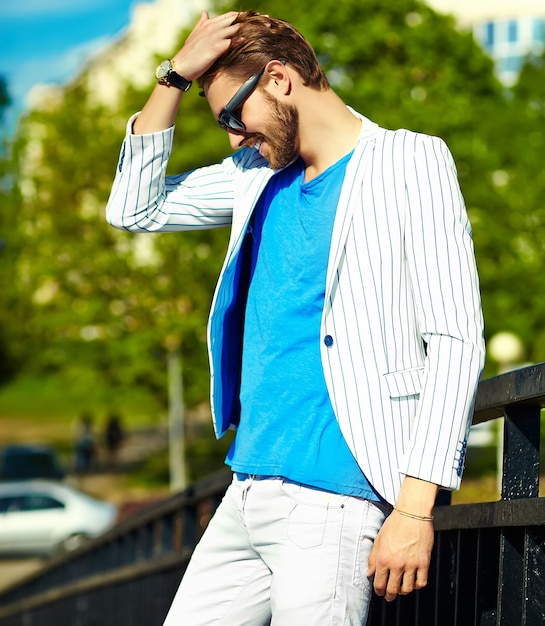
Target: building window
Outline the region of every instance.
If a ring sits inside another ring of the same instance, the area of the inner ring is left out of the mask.
[[[524,61],[524,57],[519,55],[503,57],[498,60],[498,68],[501,73],[507,72],[512,73],[517,73],[520,69]]]
[[[484,32],[485,36],[484,41],[484,45],[487,50],[491,50],[494,46],[495,40],[495,26],[494,22],[487,22],[484,26]]]
[[[545,42],[545,20],[537,18],[532,21],[532,38],[533,42],[540,43]]]
[[[518,24],[516,20],[509,20],[507,23],[507,41],[510,43],[516,43],[518,39]]]
[[[518,24],[516,20],[509,20],[507,26],[507,38],[508,42],[513,43],[518,42]]]

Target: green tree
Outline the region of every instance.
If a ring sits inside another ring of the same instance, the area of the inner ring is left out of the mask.
[[[113,178],[125,121],[129,114],[126,110],[113,118],[106,109],[92,103],[82,81],[65,90],[60,104],[30,112],[22,124],[17,146],[22,194],[20,217],[24,225],[25,255],[19,262],[17,277],[32,300],[26,326],[28,330],[27,345],[34,344],[37,357],[29,367],[42,372],[61,372],[77,385],[89,385],[96,376],[106,377],[113,386],[144,386],[166,403],[165,351],[173,340],[180,342],[187,365],[186,375],[189,400],[193,405],[207,396],[205,320],[221,255],[213,253],[213,247],[224,243],[226,235],[212,232],[186,235],[136,235],[114,230],[104,220],[104,210]],[[135,95],[127,92],[127,104]]]
[[[483,259],[483,282],[485,286],[484,298],[489,315],[489,334],[504,330],[514,332],[522,339],[527,349],[527,359],[533,362],[545,361],[545,283],[543,279],[543,268],[545,264],[545,173],[543,165],[545,150],[545,52],[539,56],[530,57],[522,69],[517,83],[510,93],[508,112],[503,119],[503,125],[495,128],[501,155],[501,163],[492,175],[496,193],[497,210],[486,215],[480,243]]]
[[[18,316],[5,328],[25,339],[26,368],[42,373],[63,373],[72,383],[92,387],[98,378],[106,379],[116,388],[145,387],[166,403],[165,352],[168,346],[181,345],[188,406],[195,406],[207,400],[208,386],[205,327],[212,292],[223,256],[228,234],[226,230],[176,234],[136,235],[115,230],[104,222],[104,207],[111,187],[126,119],[141,107],[153,85],[153,76],[143,90],[127,86],[121,105],[114,112],[96,104],[87,91],[84,77],[64,89],[61,98],[27,115],[20,128],[15,147],[18,200],[8,212],[20,235],[17,260],[10,279],[25,296]],[[492,62],[475,43],[471,35],[457,30],[452,18],[438,14],[417,0],[393,0],[388,4],[374,0],[315,0],[311,11],[302,3],[256,0],[252,2],[218,3],[218,10],[252,8],[292,21],[312,42],[335,89],[346,102],[386,127],[405,127],[442,136],[453,151],[474,229],[487,319],[494,320],[490,328],[499,327],[496,297],[508,293],[494,282],[499,277],[494,251],[509,238],[507,215],[510,209],[506,188],[497,185],[498,173],[507,168],[504,127],[523,96],[509,102],[493,73]],[[168,171],[173,173],[217,161],[230,152],[227,137],[213,122],[206,102],[193,88],[185,98]],[[504,319],[515,319],[501,306]],[[527,312],[528,319],[536,315],[535,307]],[[518,129],[509,124],[509,133],[516,134]],[[180,45],[188,33],[181,32]],[[522,286],[513,284],[513,294]]]
[[[9,92],[8,85],[5,77],[0,75],[0,123],[3,123],[5,113],[7,109],[11,103],[11,98]]]
[[[7,82],[4,77],[0,76],[0,201],[0,280],[2,296],[0,310],[0,384],[13,376],[23,359],[20,338],[21,327],[14,322],[22,303],[18,284],[13,279],[14,271],[21,249],[19,236],[16,210],[18,197],[16,187],[14,183],[14,171],[10,143],[7,138],[4,123],[5,114],[11,103]]]

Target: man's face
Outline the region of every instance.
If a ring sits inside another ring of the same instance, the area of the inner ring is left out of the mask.
[[[236,112],[246,127],[245,131],[228,130],[231,146],[235,149],[245,146],[257,148],[273,169],[282,169],[297,157],[299,140],[298,131],[298,112],[296,108],[280,101],[264,89],[258,87],[249,95]],[[205,91],[208,100],[213,114],[217,120],[222,109],[234,94],[239,86],[233,84],[220,75],[214,79]]]

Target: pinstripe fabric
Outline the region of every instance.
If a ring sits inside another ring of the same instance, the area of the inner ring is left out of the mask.
[[[378,492],[393,503],[405,473],[453,489],[459,486],[476,388],[484,360],[483,324],[478,283],[470,229],[451,154],[442,139],[406,131],[387,131],[363,118],[360,140],[348,165],[334,225],[326,283],[326,302],[322,316],[321,353],[327,386],[340,427],[359,464]],[[208,328],[212,385],[210,397],[217,436],[238,420],[233,390],[222,364],[224,333],[238,333],[240,329],[226,328],[225,317],[233,303],[237,276],[237,255],[253,208],[272,173],[255,150],[242,150],[220,164],[166,179],[164,175],[174,133],[172,129],[151,135],[132,137],[128,131],[107,210],[107,219],[116,227],[134,231],[181,230],[231,225],[231,236],[225,261],[215,293]]]

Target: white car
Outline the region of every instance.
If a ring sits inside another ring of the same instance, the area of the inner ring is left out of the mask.
[[[118,514],[118,507],[110,503],[98,500],[64,484],[45,480],[23,481],[0,483],[0,555],[49,555],[57,552],[73,550],[81,545],[87,540],[105,532],[115,524]]]

